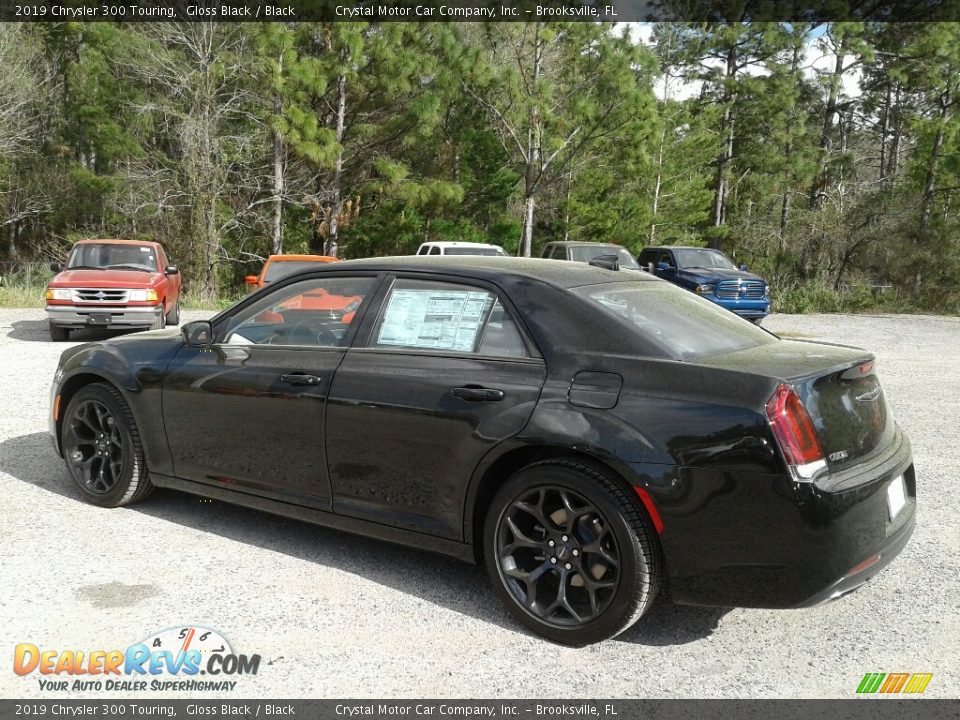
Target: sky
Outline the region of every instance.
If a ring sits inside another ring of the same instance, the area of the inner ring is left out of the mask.
[[[811,76],[818,71],[832,72],[836,61],[836,55],[828,49],[821,46],[820,39],[826,29],[821,25],[809,36],[803,60],[802,66],[807,75]],[[686,82],[678,79],[670,82],[670,99],[681,100],[699,95],[702,83],[698,81]],[[633,39],[648,46],[652,45],[653,23],[621,23],[617,26],[628,28]],[[861,69],[857,68],[846,73],[843,79],[841,93],[842,97],[852,98],[860,95],[859,85],[862,75]],[[658,99],[664,99],[664,87],[661,76],[653,86]],[[748,68],[747,72],[760,74],[762,68]]]

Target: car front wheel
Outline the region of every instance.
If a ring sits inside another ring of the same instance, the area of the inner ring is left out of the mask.
[[[70,401],[64,415],[62,431],[62,444],[64,459],[69,473],[86,500],[104,507],[115,507],[135,502],[147,496],[153,488],[149,478],[138,430],[129,406],[116,388],[105,384],[97,383],[82,387]]]
[[[487,571],[498,595],[520,622],[544,637],[562,644],[581,646],[605,640],[626,630],[648,610],[659,589],[661,568],[660,548],[654,529],[642,505],[608,475],[593,466],[574,460],[549,460],[521,469],[499,490],[489,509],[484,528],[484,555]]]

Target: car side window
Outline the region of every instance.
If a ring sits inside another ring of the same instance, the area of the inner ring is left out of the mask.
[[[424,255],[428,253],[430,248],[427,246],[421,246],[418,250],[417,255]]]
[[[435,246],[430,249],[430,255],[440,255],[441,253],[441,248],[437,246]]]
[[[487,355],[502,357],[528,357],[526,346],[515,323],[494,293],[483,288],[453,283],[400,279],[394,283],[386,300],[369,343],[371,347],[416,350],[424,350]]]
[[[542,253],[541,258],[549,259],[553,257],[555,249],[555,246],[550,246],[548,245]]]
[[[230,345],[257,345],[331,347],[345,347],[348,332],[357,312],[372,291],[376,279],[372,277],[331,277],[297,282],[271,293],[231,318],[228,323],[223,342]]]
[[[658,257],[658,264],[662,262],[666,263],[669,267],[674,268],[675,264],[672,253],[665,251],[661,251]]]

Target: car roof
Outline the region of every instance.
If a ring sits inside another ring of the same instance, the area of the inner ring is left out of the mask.
[[[678,249],[685,250],[704,250],[718,252],[722,252],[721,250],[714,248],[694,246],[649,246],[651,247],[646,247],[641,251],[664,250],[674,250]]]
[[[421,247],[425,246],[448,247],[469,247],[492,248],[500,248],[501,246],[493,244],[464,241],[435,241],[431,242],[426,242],[421,244]]]
[[[75,245],[86,244],[107,244],[130,245],[144,245],[159,246],[159,242],[148,240],[111,239],[84,239],[76,242]]]
[[[586,263],[573,263],[566,261],[529,258],[471,256],[396,256],[344,261],[322,268],[329,271],[355,270],[372,270],[394,272],[430,272],[488,280],[494,282],[505,280],[535,280],[562,288],[569,288],[601,283],[643,281],[663,282],[648,274],[628,270],[615,271],[593,266]]]
[[[282,254],[278,255],[271,255],[267,258],[267,262],[285,262],[289,261],[324,262],[324,263],[337,261],[337,258],[329,256],[302,254]]]
[[[567,247],[574,246],[623,247],[625,247],[616,243],[608,242],[582,241],[552,241],[546,244],[549,246],[558,246]]]

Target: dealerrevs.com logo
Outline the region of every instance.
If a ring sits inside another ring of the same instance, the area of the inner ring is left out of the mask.
[[[182,626],[156,632],[124,649],[66,650],[43,649],[32,643],[20,643],[15,647],[13,670],[19,676],[36,675],[41,690],[50,692],[103,691],[137,692],[142,691],[233,691],[238,683],[233,677],[243,675],[256,675],[262,656],[237,654],[228,640],[216,630],[199,626]]]

